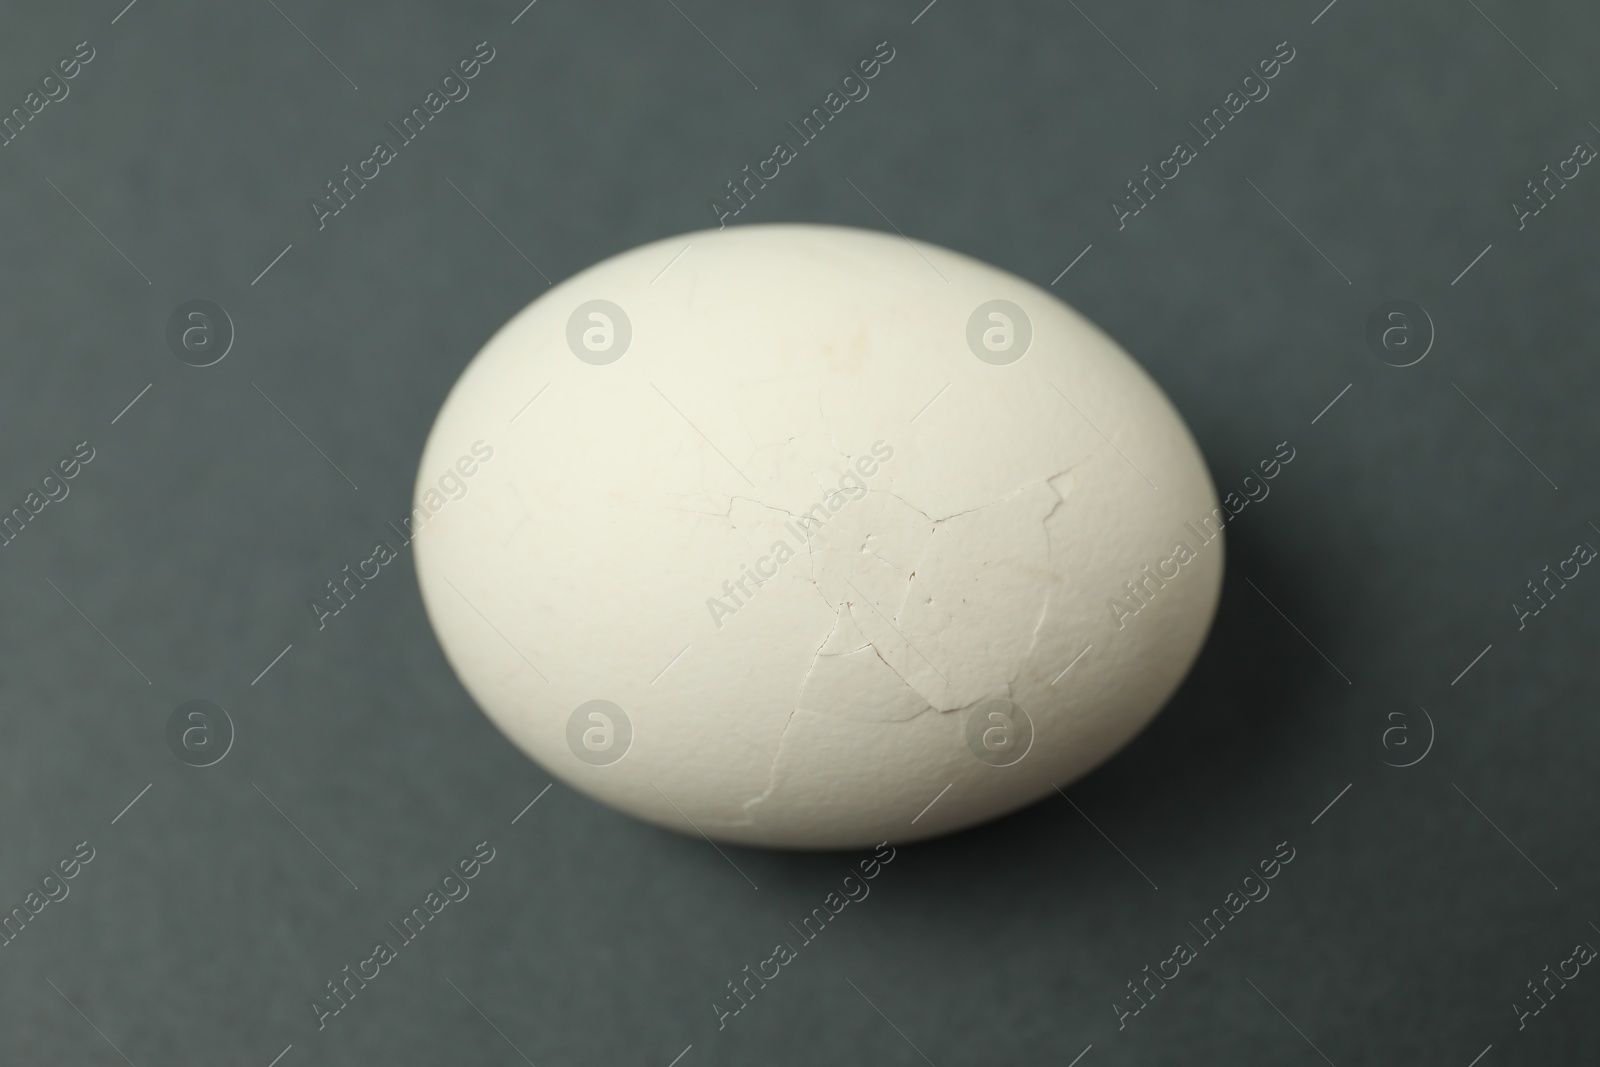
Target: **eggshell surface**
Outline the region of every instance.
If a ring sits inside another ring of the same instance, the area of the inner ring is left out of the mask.
[[[846,848],[935,836],[1016,810],[1091,770],[1143,727],[1174,691],[1196,656],[1215,612],[1223,568],[1222,514],[1203,460],[1183,420],[1147,374],[1096,326],[1039,286],[947,249],[882,233],[821,226],[736,227],[657,241],[613,257],[555,286],[515,316],[470,362],[439,412],[419,464],[413,521],[417,572],[427,613],[450,664],[489,719],[557,779],[615,808],[667,828],[729,842],[793,848]]]

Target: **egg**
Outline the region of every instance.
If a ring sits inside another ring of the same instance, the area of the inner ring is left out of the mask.
[[[652,824],[720,841],[783,848],[833,849],[920,839],[974,825],[1025,806],[1091,770],[1137,733],[1170,697],[1197,655],[1215,611],[1223,568],[1222,511],[1194,438],[1157,384],[1102,331],[1041,287],[963,254],[894,235],[819,225],[770,225],[701,232],[646,244],[580,272],[532,301],[483,346],[444,401],[420,459],[412,520],[417,574],[427,614],[448,661],[477,704],[516,746],[573,789]]]

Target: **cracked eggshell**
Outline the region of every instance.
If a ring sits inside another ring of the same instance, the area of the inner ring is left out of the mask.
[[[1223,564],[1216,495],[1191,434],[1159,388],[1111,339],[1047,291],[994,267],[929,244],[843,227],[784,225],[713,230],[655,242],[618,255],[555,286],[502,327],[467,367],[438,414],[417,472],[415,557],[425,607],[450,664],[493,723],[553,775],[606,804],[661,826],[731,842],[795,848],[843,848],[928,837],[997,817],[1047,795],[1109,757],[1154,715],[1191,667],[1215,611]]]

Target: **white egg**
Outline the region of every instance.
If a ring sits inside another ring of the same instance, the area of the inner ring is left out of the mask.
[[[485,344],[446,399],[422,454],[413,516],[417,570],[426,609],[449,662],[492,722],[555,777],[608,805],[667,828],[758,846],[840,848],[933,836],[1011,812],[1085,773],[1125,743],[1159,710],[1191,666],[1214,614],[1223,569],[1222,516],[1204,462],[1179,414],[1143,370],[1095,326],[1040,287],[953,251],[876,232],[784,224],[695,233],[642,246],[581,272],[535,300]]]

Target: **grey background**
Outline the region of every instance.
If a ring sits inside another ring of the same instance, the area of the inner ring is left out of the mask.
[[[0,19],[0,106],[9,110],[80,39],[98,55],[1,155],[0,503],[8,510],[81,439],[97,457],[0,557],[0,907],[12,908],[82,839],[97,856],[0,956],[0,1060],[10,1063],[538,1063],[699,1064],[1042,1063],[1123,1064],[1581,1063],[1600,1057],[1600,979],[1586,971],[1519,1033],[1511,1003],[1582,939],[1598,945],[1595,666],[1600,580],[1588,569],[1520,633],[1509,602],[1596,529],[1595,311],[1600,180],[1589,167],[1519,233],[1508,202],[1594,129],[1600,10],[1572,2],[1082,4],[601,2],[343,3],[70,2],[9,8]],[[703,842],[645,827],[557,786],[512,824],[549,781],[471,705],[428,631],[407,555],[318,633],[305,601],[408,510],[416,458],[442,396],[488,335],[555,280],[637,243],[709,225],[707,199],[885,38],[897,58],[737,222],[818,221],[888,229],[956,248],[1022,275],[1055,288],[1147,366],[1188,419],[1224,492],[1285,439],[1299,454],[1230,530],[1228,575],[1213,636],[1183,689],[1148,731],[1070,794],[977,830],[907,848],[799,960],[719,1034],[709,1004],[836,884],[855,856],[729,851],[757,891]],[[309,1000],[481,839],[497,850],[471,890],[320,1033]],[[498,54],[453,106],[320,233],[305,202],[484,39]],[[1286,39],[1297,57],[1180,178],[1119,233],[1105,203]],[[1199,960],[1119,1033],[1113,1000],[1284,839],[1298,856]],[[238,730],[228,757],[206,770],[180,764],[163,739],[171,709],[194,697],[223,704]],[[1422,364],[1390,368],[1363,341],[1367,313],[1391,297],[1425,305],[1439,336]],[[226,360],[195,370],[166,350],[166,317],[192,297],[220,302],[238,329]]]

